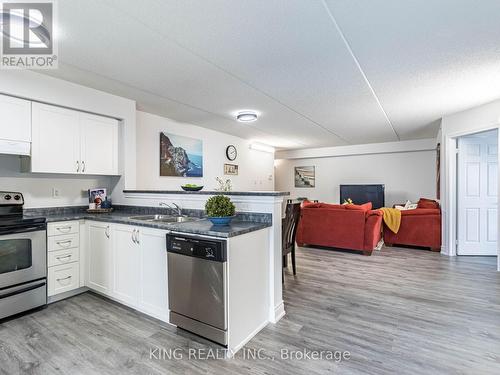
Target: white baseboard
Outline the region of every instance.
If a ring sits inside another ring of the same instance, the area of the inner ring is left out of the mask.
[[[245,338],[244,340],[234,347],[231,347],[227,349],[226,356],[227,358],[231,358],[242,348],[256,335],[263,329],[266,327],[269,322],[265,321],[260,325]]]
[[[276,323],[286,314],[285,312],[284,303],[282,300],[274,309],[274,319],[271,320],[271,323],[275,324]]]
[[[450,257],[452,256],[456,256],[456,253],[451,254],[447,246],[443,245],[441,247],[441,252],[439,252],[443,255],[450,256]]]

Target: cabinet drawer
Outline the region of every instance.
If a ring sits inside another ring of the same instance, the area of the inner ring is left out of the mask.
[[[65,292],[70,291],[79,287],[79,262],[72,263],[50,267],[48,270],[48,296],[50,296]]]
[[[57,265],[61,265],[74,262],[79,261],[79,248],[72,248],[70,249],[58,250],[52,251],[48,253],[48,267],[56,266]]]
[[[62,222],[48,223],[47,230],[47,235],[50,236],[54,236],[68,234],[79,233],[79,222],[77,221],[65,221],[67,222]]]
[[[59,250],[74,248],[79,246],[79,234],[78,233],[74,234],[48,237],[48,252]]]

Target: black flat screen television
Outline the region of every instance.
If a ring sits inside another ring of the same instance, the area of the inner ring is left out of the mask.
[[[350,197],[354,204],[363,204],[368,202],[372,202],[373,209],[377,209],[385,206],[385,185],[381,184],[371,184],[369,185],[340,185],[340,202],[341,204]]]

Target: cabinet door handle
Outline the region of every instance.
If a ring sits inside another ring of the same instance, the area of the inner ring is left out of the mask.
[[[56,231],[57,230],[64,233],[67,233],[72,230],[70,229],[73,227],[69,226],[65,226],[67,227],[56,227]]]
[[[66,240],[62,241],[57,241],[56,244],[61,246],[63,247],[67,247],[71,246],[72,240]],[[68,244],[69,245],[64,245],[64,244]]]
[[[78,173],[80,170],[80,162],[78,161],[76,162],[77,166],[76,172]]]
[[[136,233],[136,244],[140,244],[139,235],[139,230],[137,230]]]
[[[69,255],[61,256],[56,257],[57,260],[65,259],[67,258],[71,258],[72,256],[71,254],[67,254]]]
[[[86,166],[85,161],[80,162],[82,163],[82,173],[85,172]]]
[[[136,243],[135,232],[136,234],[136,229],[134,229],[132,235],[132,240],[135,244]]]
[[[110,236],[109,231],[110,228],[109,224],[106,228],[105,233],[106,236],[109,240]]]
[[[68,276],[64,278],[58,278],[55,280],[59,282],[62,281],[67,280],[72,278],[71,274],[70,276]]]

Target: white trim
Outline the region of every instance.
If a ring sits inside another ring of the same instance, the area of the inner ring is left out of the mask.
[[[400,140],[400,136],[394,127],[379,99],[379,98],[374,89],[359,61],[352,49],[350,44],[346,38],[344,33],[337,22],[335,17],[333,13],[328,5],[325,0],[322,0],[323,5],[328,15],[334,26],[341,38],[345,46],[353,60],[358,70],[369,89],[373,97],[386,120],[389,125],[394,133],[398,141]]]
[[[457,255],[457,191],[457,163],[456,142],[458,138],[464,136],[492,130],[498,130],[499,143],[500,145],[500,122],[497,121],[490,124],[467,130],[449,133],[444,137],[445,149],[445,169],[446,173],[445,178],[445,194],[446,198],[443,216],[442,230],[444,243],[442,245],[441,254],[451,256]],[[500,246],[497,257],[497,270],[500,271]],[[500,200],[498,203],[499,224],[500,226]],[[499,229],[497,243],[500,244],[500,231]],[[500,152],[498,155],[499,165],[500,167]],[[499,198],[500,196],[500,183],[499,186]]]
[[[231,358],[242,348],[255,336],[270,323],[267,321],[265,321],[260,325],[244,339],[244,340],[234,347],[230,348],[228,348],[226,358]]]
[[[289,150],[277,151],[275,154],[275,159],[291,159],[314,158],[334,157],[354,155],[361,155],[382,154],[408,152],[429,151],[435,150],[437,145],[435,137],[430,139],[412,140],[408,141],[390,142],[369,144],[329,147],[313,148],[297,150]]]
[[[286,313],[285,311],[284,302],[282,301],[277,305],[275,306],[274,311],[274,318],[272,322],[274,324],[275,324],[284,317]]]

